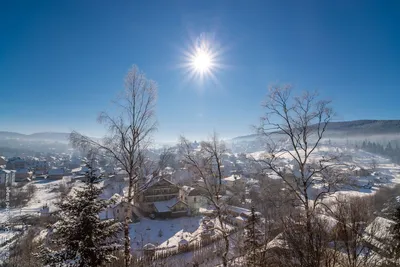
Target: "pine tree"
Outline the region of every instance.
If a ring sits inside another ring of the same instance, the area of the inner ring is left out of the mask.
[[[393,233],[396,246],[396,250],[395,253],[397,258],[400,258],[400,206],[398,206],[393,215],[393,218],[395,222],[395,225],[393,229]]]
[[[92,167],[88,165],[89,170],[87,182],[82,190],[75,190],[75,196],[67,196],[63,202],[58,204],[60,211],[59,220],[54,226],[50,247],[43,246],[39,255],[45,265],[54,266],[63,266],[67,262],[68,266],[83,267],[95,267],[111,261],[116,258],[112,254],[119,246],[116,239],[121,227],[120,223],[113,220],[100,220],[99,213],[106,209],[110,201],[98,199],[103,189],[96,187],[95,182],[100,178],[94,175]]]
[[[245,227],[245,242],[244,240],[246,251],[246,258],[247,266],[258,266],[260,262],[258,258],[257,251],[257,250],[262,244],[262,240],[260,240],[261,232],[259,228],[260,219],[257,217],[254,206],[251,209],[251,213],[250,218],[249,218]]]

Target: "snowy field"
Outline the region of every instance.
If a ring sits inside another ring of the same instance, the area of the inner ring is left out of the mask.
[[[55,210],[55,206],[54,204],[58,198],[60,194],[57,189],[61,184],[66,184],[69,180],[68,176],[64,179],[55,181],[47,180],[33,181],[29,183],[24,186],[25,187],[31,184],[35,185],[37,189],[34,195],[25,207],[21,208],[13,208],[9,210],[9,215],[5,208],[0,210],[0,223],[7,222],[8,216],[13,217],[27,214],[32,215],[38,215],[40,210],[46,203],[49,207],[51,212]]]
[[[143,217],[139,223],[131,224],[130,229],[131,246],[134,251],[140,252],[142,247],[147,244],[150,243],[154,244],[157,248],[170,248],[177,247],[180,240],[185,239],[189,242],[200,238],[201,228],[201,221],[203,217],[199,216],[194,217],[183,217],[165,220],[151,220]],[[218,222],[214,220],[215,227],[219,226]],[[225,225],[229,228],[231,226]]]
[[[160,248],[177,246],[182,237],[189,241],[194,237],[194,233],[200,226],[202,217],[184,217],[166,220],[153,220],[145,218],[142,218],[140,222],[131,225],[130,229],[132,246],[133,250],[141,249],[146,243],[151,243]]]

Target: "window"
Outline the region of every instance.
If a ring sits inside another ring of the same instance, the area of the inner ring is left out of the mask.
[[[196,197],[194,197],[194,201],[196,204]]]
[[[117,209],[117,215],[119,213],[119,209]]]

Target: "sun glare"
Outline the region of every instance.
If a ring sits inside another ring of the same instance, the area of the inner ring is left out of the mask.
[[[199,50],[194,56],[192,64],[193,64],[193,68],[197,71],[203,73],[209,70],[212,66],[212,62],[211,57],[206,51],[200,50]]]
[[[180,66],[184,69],[185,73],[185,80],[198,80],[203,81],[211,79],[214,83],[218,84],[216,74],[222,67],[220,60],[221,50],[219,45],[214,36],[205,34],[202,34],[193,40],[187,50],[184,51],[184,62]]]

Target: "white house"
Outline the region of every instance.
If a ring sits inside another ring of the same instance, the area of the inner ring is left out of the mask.
[[[15,183],[15,170],[12,170],[0,169],[0,184],[5,184],[7,180],[8,182],[8,184],[11,185],[14,183]]]
[[[110,199],[114,200],[114,204],[110,205],[108,208],[99,215],[101,219],[115,219],[121,222],[123,222],[127,216],[128,216],[131,221],[135,221],[139,220],[139,216],[134,211],[135,207],[131,204],[126,201],[122,196],[118,194],[114,194]]]
[[[208,199],[207,199],[205,190],[200,188],[196,188],[188,186],[183,186],[180,188],[179,195],[179,199],[184,202],[188,204],[190,212],[198,212],[200,208],[208,206],[207,205]]]

